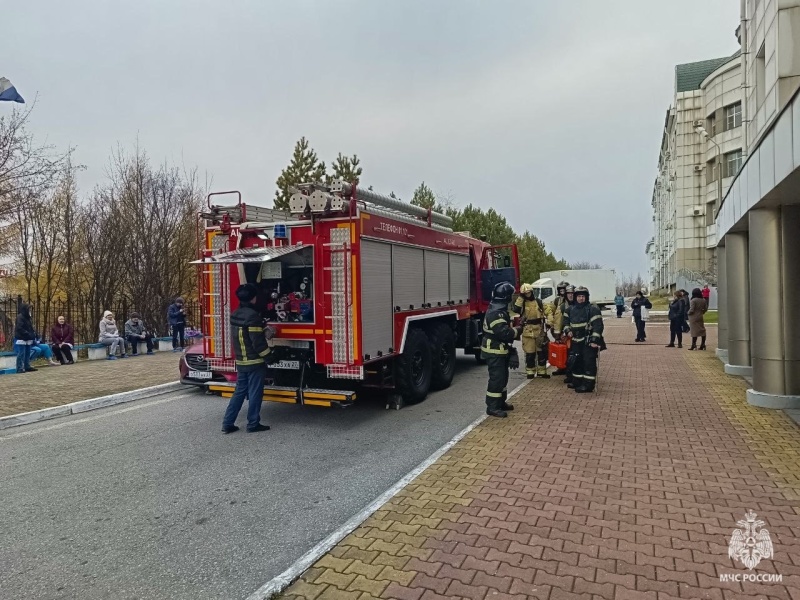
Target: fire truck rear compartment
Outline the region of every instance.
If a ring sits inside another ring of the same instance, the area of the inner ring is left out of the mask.
[[[258,290],[257,305],[261,310],[263,317],[272,323],[314,323],[313,287],[314,277],[313,246],[307,245],[281,256],[259,262],[242,264],[246,281],[255,284]]]

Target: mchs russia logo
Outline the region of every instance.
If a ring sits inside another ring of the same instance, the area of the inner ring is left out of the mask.
[[[756,519],[757,514],[750,510],[745,514],[745,520],[740,520],[736,523],[743,529],[734,529],[729,545],[729,557],[740,562],[750,570],[754,569],[762,559],[769,559],[773,557],[773,547],[769,532],[764,528],[765,522]]]
[[[767,523],[757,519],[757,514],[749,509],[744,518],[736,523],[741,527],[733,531],[729,544],[728,553],[729,557],[740,563],[749,570],[753,570],[761,561],[771,559],[774,553],[772,541],[768,530],[764,527]],[[760,574],[750,573],[721,573],[720,582],[739,582],[743,581],[765,583],[773,583],[782,581],[782,575],[771,573]]]

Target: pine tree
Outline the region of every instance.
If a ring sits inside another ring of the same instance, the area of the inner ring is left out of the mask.
[[[427,209],[431,209],[434,211],[438,211],[440,207],[437,206],[436,197],[432,190],[423,181],[420,185],[414,192],[411,202],[411,204],[417,206]]]
[[[358,184],[360,180],[363,171],[360,165],[360,160],[355,154],[351,157],[343,156],[340,152],[332,165],[332,175],[330,178],[331,181],[338,179],[344,180],[345,182]]]
[[[556,259],[554,255],[546,250],[543,242],[536,236],[527,231],[523,235],[519,236],[516,241],[519,255],[521,275],[521,280],[526,283],[532,283],[539,278],[539,274],[543,272],[558,270],[567,268],[567,264],[562,260]]]
[[[310,148],[308,140],[302,136],[295,146],[291,162],[281,173],[276,182],[277,189],[273,203],[273,208],[281,210],[289,210],[290,193],[289,188],[301,183],[317,182],[322,183],[326,180],[326,170],[325,163],[319,161],[315,151]]]

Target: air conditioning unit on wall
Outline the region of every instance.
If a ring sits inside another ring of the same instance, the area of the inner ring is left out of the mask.
[[[693,121],[693,127],[704,127],[705,124],[703,120],[697,120]]]
[[[693,211],[692,213],[694,217],[704,216],[705,212],[703,207],[701,206],[695,206],[693,207]]]
[[[699,173],[703,171],[704,166],[702,165],[694,165],[694,171],[695,173]]]

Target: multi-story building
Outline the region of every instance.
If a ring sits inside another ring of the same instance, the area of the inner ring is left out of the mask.
[[[714,216],[719,199],[741,164],[742,150],[742,112],[741,58],[738,52],[732,56],[680,65],[675,68],[675,97],[666,114],[658,165],[658,173],[652,194],[653,218],[655,235],[645,248],[651,263],[651,289],[666,291],[707,283],[716,284],[716,239]]]
[[[719,272],[719,355],[726,363],[726,372],[752,377],[752,389],[747,391],[748,401],[759,406],[800,408],[800,314],[797,301],[800,296],[800,97],[800,0],[741,0],[742,11],[739,32],[742,54],[743,87],[746,91],[742,112],[745,132],[746,157],[725,195],[715,218]]]

